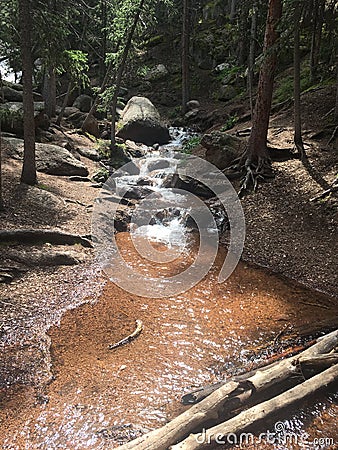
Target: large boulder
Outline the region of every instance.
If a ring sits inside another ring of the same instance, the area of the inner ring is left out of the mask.
[[[216,131],[209,134],[205,134],[201,140],[201,144],[206,150],[206,155],[205,153],[206,160],[214,165],[219,169],[222,170],[231,165],[234,159],[238,158],[243,153],[245,146],[245,141],[229,134],[220,131]]]
[[[76,175],[85,177],[89,174],[87,167],[80,161],[75,158],[67,149],[55,145],[40,143],[36,143],[36,166],[38,171],[41,172],[53,175],[60,175],[67,176]],[[5,141],[8,146],[10,155],[15,159],[23,159],[24,147],[24,141],[16,138],[5,138]]]
[[[120,125],[121,127],[117,134],[117,136],[123,139],[143,143],[150,146],[156,143],[161,144],[165,144],[169,142],[170,138],[168,128],[161,123],[160,116],[157,110],[150,100],[144,97],[137,97],[135,96],[130,99],[122,113]]]
[[[82,112],[87,113],[90,111],[93,101],[92,97],[88,96],[90,95],[82,94],[76,98],[73,104],[73,107],[77,108]]]
[[[0,114],[2,131],[12,133],[20,137],[23,136],[23,102],[8,102],[0,105]],[[36,128],[40,127],[44,129],[48,129],[50,123],[44,111],[45,107],[44,102],[34,102],[34,116]]]

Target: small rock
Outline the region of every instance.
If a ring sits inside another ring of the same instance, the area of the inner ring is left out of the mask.
[[[152,81],[150,82],[159,81],[165,79],[166,79],[169,74],[168,70],[164,64],[159,64],[150,70],[144,77],[146,81]]]
[[[192,100],[188,101],[186,105],[188,109],[188,110],[192,110],[199,109],[200,107],[200,103],[196,100]]]

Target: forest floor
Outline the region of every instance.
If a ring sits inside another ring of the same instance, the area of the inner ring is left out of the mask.
[[[314,92],[303,98],[304,104],[304,140],[310,166],[310,173],[298,159],[272,163],[276,176],[272,182],[260,185],[256,194],[245,197],[242,202],[246,220],[246,240],[243,259],[333,297],[336,295],[337,277],[336,264],[337,252],[337,198],[332,196],[324,201],[310,201],[313,197],[322,192],[326,183],[331,184],[336,177],[337,156],[332,145],[327,147],[329,136],[325,131],[325,115],[333,101],[332,87]],[[49,329],[51,325],[59,323],[65,311],[87,301],[95,301],[101,293],[105,281],[100,274],[93,269],[94,253],[91,249],[85,249],[75,246],[75,250],[83,264],[71,267],[45,268],[34,268],[9,284],[1,285],[0,323],[6,324],[9,317],[22,340],[31,339],[36,330]],[[68,178],[39,174],[39,188],[54,195],[52,203],[44,204],[29,194],[30,190],[19,185],[21,163],[8,158],[4,148],[4,197],[6,208],[0,215],[1,229],[28,228],[57,229],[87,236],[91,231],[91,207],[99,191],[84,182],[71,182]],[[270,147],[292,148],[292,111],[288,109],[271,117],[269,136]],[[332,297],[328,305],[323,298],[314,293],[308,301],[318,312],[324,328],[326,312],[330,310],[328,319],[332,321],[335,301]],[[83,136],[71,134],[78,145],[92,147],[92,142]],[[32,381],[21,365],[17,359],[18,379],[28,382]],[[97,171],[99,165],[81,157],[88,167],[91,175]],[[130,308],[140,308],[136,302],[128,304],[128,317],[139,317]],[[85,286],[84,297],[74,298],[74,293],[81,284]],[[248,127],[250,123],[239,123],[230,133]],[[1,252],[0,265],[6,265],[6,252]],[[0,329],[0,338],[5,336],[6,325]],[[311,137],[321,130],[325,132],[315,139]],[[127,320],[122,326],[126,330],[130,324]],[[196,149],[196,155],[203,156],[201,149]],[[4,362],[11,365],[12,355]],[[31,314],[32,307],[40,313]],[[37,339],[42,337],[40,332],[36,331]],[[22,363],[28,354],[22,353]],[[25,247],[18,247],[19,252]],[[267,318],[273,321],[274,317]]]

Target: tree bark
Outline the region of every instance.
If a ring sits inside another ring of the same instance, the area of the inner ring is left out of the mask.
[[[118,97],[119,90],[121,86],[122,77],[125,69],[127,59],[136,27],[138,23],[141,11],[142,11],[145,1],[146,0],[140,0],[139,5],[135,14],[133,23],[129,31],[126,43],[125,44],[120,63],[116,76],[115,85],[115,89],[111,107],[112,116],[111,131],[111,152],[113,152],[116,146],[116,140],[115,136],[116,128],[116,109]]]
[[[183,0],[183,16],[182,39],[182,100],[182,112],[184,115],[187,111],[187,104],[189,100],[189,54],[190,32],[190,0]]]
[[[51,118],[55,117],[56,113],[56,78],[55,71],[53,67],[48,67],[45,74],[44,79],[43,97],[45,102],[45,110],[47,115]]]
[[[4,208],[3,198],[2,183],[2,141],[1,122],[1,116],[0,119],[0,210],[1,212]],[[3,100],[3,88],[2,75],[0,70],[0,95],[2,102]]]
[[[100,95],[104,92],[107,86],[111,76],[112,68],[112,63],[110,62],[106,71],[105,76],[102,82],[99,92],[95,98],[91,108],[86,117],[82,125],[82,130],[85,131],[87,126],[96,112],[100,99]]]
[[[73,84],[71,80],[70,80],[68,84],[68,86],[66,94],[64,98],[61,110],[59,114],[55,123],[56,123],[56,125],[60,126],[64,113],[68,103],[69,98],[73,88]]]
[[[252,130],[249,139],[247,153],[248,159],[250,163],[258,163],[259,158],[268,158],[267,147],[267,137],[273,89],[274,75],[277,62],[277,51],[276,44],[278,37],[277,26],[282,14],[282,5],[281,0],[269,0],[268,13],[265,33],[263,53],[264,58],[260,72],[259,78],[257,98],[254,111]]]
[[[254,109],[253,100],[253,86],[254,70],[255,56],[256,44],[257,22],[257,2],[254,0],[251,20],[250,41],[250,46],[248,64],[248,90],[250,102],[251,120],[253,120],[253,113]]]
[[[31,31],[31,4],[30,0],[19,0],[18,4],[19,8],[19,16],[20,32],[21,48],[23,75],[23,103],[24,125],[24,156],[23,167],[21,177],[21,182],[32,185],[36,184],[37,178],[36,174],[35,151],[35,133],[34,108],[32,78],[33,73],[32,56]]]
[[[334,120],[335,124],[338,124],[338,41],[336,47],[337,47],[336,52],[336,85],[337,83],[336,92],[336,98],[334,114]]]
[[[304,155],[304,147],[302,138],[301,115],[301,97],[300,74],[300,22],[302,11],[301,4],[297,1],[294,6],[294,73],[294,143],[302,159]]]
[[[313,27],[311,43],[310,62],[310,79],[313,84],[316,80],[317,72],[317,68],[319,61],[320,50],[323,24],[325,7],[325,0],[315,0],[314,4],[313,15]]]

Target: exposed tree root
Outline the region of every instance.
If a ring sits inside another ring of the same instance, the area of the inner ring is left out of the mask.
[[[17,229],[13,230],[0,230],[0,243],[7,244],[28,244],[32,245],[35,244],[48,243],[58,245],[69,245],[80,244],[85,247],[92,248],[92,243],[85,237],[56,230],[43,230],[21,229]]]
[[[241,186],[238,194],[240,198],[252,191],[256,191],[259,183],[267,181],[274,177],[273,171],[271,165],[271,161],[269,157],[260,157],[260,155],[254,163],[251,157],[244,155],[234,161],[233,165],[224,171],[225,175],[231,178],[241,178]]]

